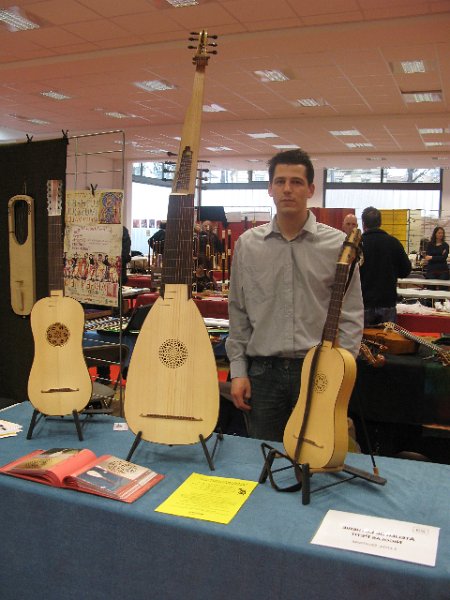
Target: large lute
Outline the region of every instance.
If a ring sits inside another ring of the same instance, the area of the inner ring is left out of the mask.
[[[361,235],[359,230],[355,229],[348,236],[337,264],[334,284],[327,316],[320,344],[309,351],[304,360],[301,377],[301,388],[299,398],[286,426],[283,441],[287,455],[297,464],[309,464],[311,471],[336,471],[342,469],[348,448],[348,435],[347,412],[348,404],[356,376],[356,362],[350,352],[337,346],[338,325],[350,267],[355,257]]]
[[[169,201],[162,274],[162,294],[153,306],[142,327],[133,352],[128,371],[125,401],[125,417],[131,430],[147,441],[166,444],[191,444],[209,436],[216,426],[219,406],[219,393],[217,371],[212,347],[202,318],[191,296],[193,272],[193,244],[194,202],[205,70],[209,58],[207,33],[203,30],[199,35],[199,42],[194,60],[196,67],[192,99],[185,118],[175,177]]]
[[[31,312],[31,324],[35,347],[34,358],[28,382],[28,395],[31,402],[36,409],[47,415],[65,415],[84,409],[92,396],[92,383],[82,350],[82,338],[84,330],[84,312],[80,302],[63,295],[63,245],[62,208],[62,181],[50,180],[48,184],[48,196],[49,276],[49,296],[41,299],[35,304]]]

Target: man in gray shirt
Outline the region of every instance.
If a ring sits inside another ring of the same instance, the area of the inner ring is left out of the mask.
[[[309,350],[320,343],[327,315],[336,268],[345,236],[342,232],[318,222],[307,208],[307,202],[314,194],[314,170],[309,155],[298,149],[278,153],[269,162],[269,195],[273,198],[277,211],[270,223],[248,230],[241,235],[235,245],[229,295],[230,334],[226,342],[227,355],[230,361],[231,393],[236,407],[247,412],[250,437],[281,442],[287,421],[299,397],[301,368],[304,357]],[[363,325],[363,307],[358,269],[356,268],[343,302],[339,325],[339,345],[348,350],[356,357],[359,351]]]

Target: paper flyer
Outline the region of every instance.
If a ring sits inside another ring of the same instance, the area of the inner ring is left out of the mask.
[[[229,523],[249,497],[258,484],[252,481],[204,475],[193,473],[188,478],[171,496],[155,509],[155,511],[173,515],[210,521],[225,524]]]

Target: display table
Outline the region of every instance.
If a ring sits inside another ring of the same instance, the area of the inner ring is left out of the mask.
[[[428,427],[425,431],[423,425],[450,426],[450,368],[432,360],[425,359],[420,353],[429,354],[428,350],[419,351],[419,355],[386,355],[386,365],[380,368],[375,368],[359,358],[357,362],[357,377],[349,407],[349,412],[356,425],[358,441],[366,451],[367,446],[360,417],[364,417],[368,426],[371,445],[374,450],[385,455],[394,455],[401,451],[413,451],[421,453],[441,462],[450,462],[450,445],[448,439],[431,439],[432,432]]]
[[[429,333],[434,332],[440,334],[450,334],[450,313],[446,314],[426,315],[420,315],[405,313],[397,313],[397,323],[399,326],[412,332],[425,332]]]
[[[193,298],[200,312],[204,318],[213,318],[228,319],[228,300],[224,298],[213,296],[210,297]],[[148,304],[153,304],[159,296],[157,293],[144,293],[137,297],[135,305],[136,307]]]
[[[447,506],[450,493],[450,466],[379,458],[380,475],[388,479],[382,487],[358,479],[313,494],[310,506],[302,506],[300,493],[284,494],[275,492],[268,483],[259,485],[229,525],[171,516],[153,511],[193,472],[229,477],[257,480],[263,465],[259,441],[225,435],[214,458],[216,470],[211,473],[199,444],[170,447],[141,442],[132,458],[136,463],[151,467],[165,475],[165,479],[132,505],[68,490],[56,489],[32,482],[0,475],[1,520],[2,530],[0,587],[2,600],[73,600],[86,599],[193,600],[268,600],[331,599],[338,593],[348,600],[400,600],[447,599],[450,591],[450,513]],[[430,567],[311,545],[310,541],[329,509],[410,521],[441,528],[436,566]],[[61,419],[41,420],[35,429],[32,440],[26,441],[25,436],[32,412],[31,404],[25,403],[1,412],[1,418],[22,423],[25,429],[21,436],[1,440],[3,464],[35,449],[58,447],[88,447],[98,454],[106,452],[125,458],[134,438],[129,431],[112,431],[116,417],[95,416],[83,427],[85,442],[79,442],[73,423]],[[366,455],[348,455],[346,463],[368,470],[370,462]],[[340,479],[341,475],[313,475],[312,488]]]
[[[151,288],[151,275],[135,275],[131,274],[127,276],[127,281],[126,285],[131,287],[142,288],[146,287],[147,288]]]

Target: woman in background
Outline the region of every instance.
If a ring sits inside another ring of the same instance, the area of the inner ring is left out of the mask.
[[[425,278],[430,279],[435,279],[448,280],[450,276],[447,260],[449,253],[449,246],[447,242],[445,242],[445,232],[443,228],[439,226],[436,226],[432,234],[431,239],[427,247],[425,258],[426,263],[425,270]]]

